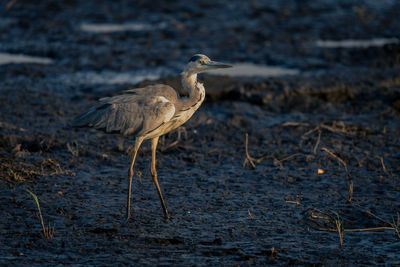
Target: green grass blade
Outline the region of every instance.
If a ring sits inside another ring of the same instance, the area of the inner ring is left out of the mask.
[[[41,213],[39,201],[36,195],[28,189],[25,189],[34,199],[36,203],[39,213]]]

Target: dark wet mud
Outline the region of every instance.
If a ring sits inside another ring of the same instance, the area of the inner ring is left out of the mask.
[[[175,265],[179,266],[316,265],[396,265],[400,263],[399,213],[400,209],[400,142],[400,43],[390,43],[379,46],[344,48],[326,48],[315,45],[320,40],[398,38],[400,4],[396,1],[316,1],[215,1],[179,2],[149,1],[100,3],[96,1],[43,1],[39,3],[18,1],[1,2],[0,23],[0,49],[2,53],[21,54],[52,59],[52,64],[0,64],[0,222],[1,228],[0,265]],[[134,180],[132,219],[124,223],[131,140],[119,140],[118,136],[87,129],[73,129],[68,126],[72,118],[96,103],[97,99],[131,87],[161,82],[179,87],[179,72],[189,58],[199,51],[216,60],[235,63],[244,62],[298,69],[299,75],[239,78],[206,74],[200,77],[207,90],[206,102],[185,126],[179,139],[176,131],[160,139],[157,163],[159,180],[171,218],[166,222],[150,175],[150,147],[146,142],[140,151]],[[82,30],[82,23],[141,23],[158,26],[151,30],[96,33]],[[101,77],[110,73],[133,73],[165,67],[157,81],[126,80],[113,82]],[[36,203],[26,189],[37,195],[46,228],[50,224],[52,238],[44,238]],[[248,133],[248,152],[256,168],[245,159],[245,134]]]

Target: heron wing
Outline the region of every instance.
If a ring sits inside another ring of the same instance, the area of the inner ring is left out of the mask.
[[[170,86],[162,84],[158,84],[154,85],[150,85],[142,88],[135,88],[122,91],[123,94],[134,94],[140,96],[146,96],[150,95],[155,96],[162,96],[169,100],[170,102],[175,103],[179,97],[179,96],[176,90]]]
[[[104,99],[96,106],[91,109],[86,113],[76,119],[73,124],[75,126],[88,126],[104,130],[109,133],[112,132],[117,132],[126,136],[129,135],[143,136],[153,131],[171,119],[175,113],[175,106],[169,100],[162,96],[155,96],[147,97],[139,95],[131,95],[120,95]]]

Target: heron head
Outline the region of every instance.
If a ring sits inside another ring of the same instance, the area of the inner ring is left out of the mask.
[[[210,60],[207,56],[200,54],[195,54],[189,61],[186,67],[185,71],[194,73],[198,73],[214,69],[221,68],[229,68],[233,66]]]

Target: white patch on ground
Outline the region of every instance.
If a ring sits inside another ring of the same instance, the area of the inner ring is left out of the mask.
[[[301,72],[296,69],[292,69],[280,67],[272,66],[257,65],[248,63],[241,63],[237,64],[233,64],[233,68],[219,69],[209,71],[210,74],[225,75],[233,77],[272,77],[290,75],[297,75]]]
[[[118,72],[106,70],[101,72],[87,71],[77,72],[73,74],[66,75],[62,75],[61,80],[67,83],[76,85],[77,84],[84,84],[88,85],[101,84],[114,85],[123,84],[127,84],[134,85],[141,82],[145,80],[156,80],[165,75],[166,71],[160,68],[159,69],[132,71]]]
[[[387,44],[399,43],[399,39],[395,38],[375,38],[377,39],[363,40],[356,40],[352,39],[344,40],[319,40],[315,43],[317,47],[326,48],[361,48],[376,47],[383,46]]]
[[[26,63],[41,64],[52,64],[53,62],[50,58],[38,57],[31,56],[19,54],[0,53],[0,65],[5,64],[22,64]]]
[[[159,23],[154,25],[150,24],[142,23],[136,23],[114,24],[98,24],[86,23],[82,23],[80,27],[82,31],[101,34],[106,33],[122,32],[127,31],[149,31],[151,30],[164,28],[167,26],[166,23]]]

